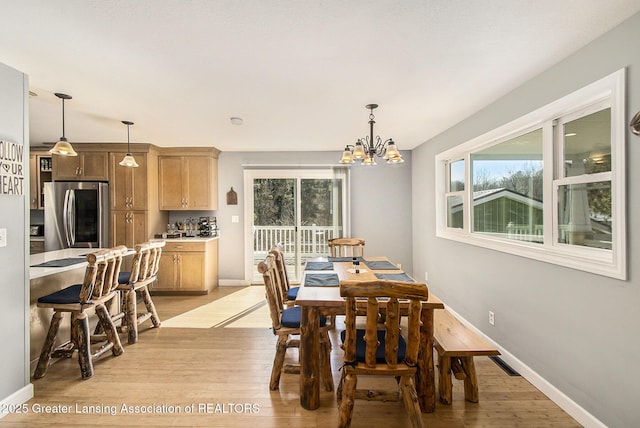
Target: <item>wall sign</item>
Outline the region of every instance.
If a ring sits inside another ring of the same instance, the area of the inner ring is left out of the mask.
[[[14,142],[4,141],[0,140],[0,195],[22,196],[24,193],[24,164],[23,160],[24,150],[24,146]]]

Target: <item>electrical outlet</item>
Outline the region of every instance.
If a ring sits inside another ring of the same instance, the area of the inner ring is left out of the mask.
[[[495,325],[495,315],[493,311],[489,311],[489,324],[493,326]]]
[[[425,271],[424,275],[425,281],[428,281],[428,272]]]
[[[7,245],[7,229],[5,228],[1,228],[0,231],[0,247],[6,247]]]

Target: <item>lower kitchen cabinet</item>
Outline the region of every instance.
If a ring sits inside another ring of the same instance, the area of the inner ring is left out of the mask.
[[[134,211],[112,210],[111,233],[111,241],[114,245],[125,245],[129,248],[133,248],[137,244],[148,241],[147,222],[148,211]]]
[[[165,246],[161,256],[157,283],[151,288],[152,292],[173,293],[206,294],[218,285],[218,238],[212,238],[197,240],[185,238],[180,240],[168,240]]]

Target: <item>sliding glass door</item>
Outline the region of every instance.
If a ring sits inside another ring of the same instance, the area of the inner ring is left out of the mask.
[[[276,244],[282,244],[290,280],[297,281],[300,276],[300,270],[308,258],[328,255],[327,240],[334,237],[347,235],[346,190],[346,172],[330,170],[246,170],[245,177],[247,219],[249,224],[246,235],[250,241],[246,243],[248,265],[252,270],[246,274],[254,282],[261,282],[262,279],[257,270],[257,264],[264,259],[271,247]]]

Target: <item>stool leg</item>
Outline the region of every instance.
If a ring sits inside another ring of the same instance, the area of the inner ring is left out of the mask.
[[[104,304],[100,304],[96,306],[95,310],[100,322],[103,326],[107,339],[113,345],[112,350],[112,354],[115,356],[121,355],[124,351],[119,337],[117,333],[117,329],[115,325],[112,320],[110,315]]]
[[[161,323],[160,319],[158,315],[154,304],[151,298],[150,293],[146,285],[140,289],[147,311],[151,314],[151,319],[155,328],[160,327]]]
[[[76,316],[75,325],[76,323],[76,330],[75,344],[78,351],[78,360],[81,372],[82,379],[88,379],[94,375],[90,349],[90,336],[88,316],[84,313],[81,313]]]
[[[54,312],[47,335],[45,339],[37,365],[34,374],[34,378],[38,379],[44,377],[47,371],[50,362],[55,340],[62,317],[62,313]]]
[[[137,310],[136,292],[132,289],[128,290],[124,293],[124,309],[128,335],[128,343],[133,344],[137,342],[138,338]]]
[[[479,401],[477,379],[476,372],[474,363],[472,355],[467,357],[460,357],[466,376],[464,382],[465,400],[476,403]]]

